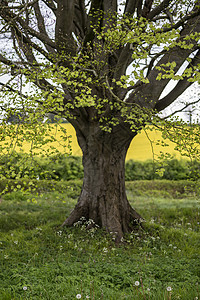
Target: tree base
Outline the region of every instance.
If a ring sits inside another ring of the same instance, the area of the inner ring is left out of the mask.
[[[112,202],[112,206],[109,213],[107,208],[107,213],[105,214],[106,207],[102,207],[102,205],[98,205],[95,210],[94,205],[85,200],[85,201],[79,199],[78,203],[67,219],[63,222],[62,226],[66,226],[70,227],[84,218],[85,222],[92,220],[87,227],[87,229],[90,229],[96,225],[104,229],[109,233],[115,236],[116,243],[120,243],[122,239],[125,234],[137,230],[142,227],[142,223],[144,220],[130,205],[127,199],[125,197],[126,205],[127,209],[118,211],[116,206]]]

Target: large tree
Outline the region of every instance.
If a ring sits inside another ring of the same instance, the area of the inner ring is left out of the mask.
[[[200,0],[128,0],[124,1],[110,0],[93,0],[89,1],[79,0],[0,0],[1,74],[11,73],[8,81],[1,84],[8,95],[16,92],[15,103],[22,99],[29,109],[34,104],[42,112],[54,113],[68,120],[75,128],[78,141],[83,153],[84,177],[82,190],[76,206],[64,224],[72,225],[82,217],[92,220],[109,232],[116,233],[118,239],[130,231],[141,221],[141,217],[131,206],[126,198],[124,169],[126,153],[132,140],[143,126],[151,121],[153,117],[171,104],[195,81],[199,80],[199,66],[200,52],[199,47],[200,25]],[[25,78],[36,86],[35,95],[31,96],[15,87],[17,78],[24,82]],[[176,84],[163,98],[162,93],[172,79],[176,80]],[[8,112],[8,104],[3,103],[1,108]]]

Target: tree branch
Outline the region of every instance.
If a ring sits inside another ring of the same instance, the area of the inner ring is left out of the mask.
[[[147,78],[148,76],[150,73],[150,72],[152,69],[155,62],[160,56],[164,55],[167,51],[168,50],[164,50],[160,52],[156,54],[155,54],[154,58],[153,56],[148,66],[147,71]]]
[[[28,97],[22,93],[18,90],[17,90],[12,87],[7,83],[3,84],[5,83],[0,82],[0,84],[2,87],[0,90],[1,91],[5,88],[9,89],[8,90],[8,91],[13,92],[17,94],[22,97],[27,99]]]
[[[23,51],[24,55],[28,61],[32,62],[30,63],[36,62],[36,58],[34,56],[31,47],[30,49],[30,44],[28,43],[28,39],[24,37],[17,27],[13,27],[13,40],[15,40],[15,36],[20,49]],[[23,57],[22,60],[23,62]]]
[[[160,34],[162,32],[168,32],[172,30],[173,29],[177,29],[181,26],[184,25],[185,22],[197,16],[199,16],[200,12],[200,9],[199,9],[194,12],[188,15],[187,15],[180,20],[176,23],[174,24],[170,27],[166,27],[160,30]]]
[[[181,109],[175,111],[169,115],[165,117],[161,118],[161,120],[165,120],[170,117],[171,117],[176,114],[180,112],[182,112],[188,107],[192,105],[194,105],[200,102],[200,99],[197,100],[190,103],[188,103]]]
[[[156,111],[160,112],[161,111],[163,110],[171,104],[194,82],[189,82],[185,77],[183,80],[179,80],[179,81],[173,90],[166,96],[158,101],[155,106]]]
[[[105,13],[116,13],[117,11],[117,0],[104,0],[103,3],[103,9]]]
[[[142,17],[147,18],[148,18],[148,16],[150,12],[153,2],[153,0],[145,0],[144,7],[143,5],[142,14],[141,12]]]
[[[23,20],[23,18],[19,16],[22,12],[22,10],[17,14],[12,13],[7,5],[7,8],[3,8],[0,4],[0,16],[6,21],[6,25],[4,26],[7,26],[11,24],[13,24],[17,21],[23,29],[27,31],[28,33],[37,38],[45,44],[46,44],[52,47],[53,48],[57,47],[56,46],[54,42],[44,34],[38,32],[29,26],[27,24],[25,20]],[[25,9],[24,7],[23,12]],[[2,31],[2,28],[1,29]]]
[[[85,5],[84,1],[80,0],[76,0],[75,8],[74,25],[75,30],[74,31],[77,36],[83,40],[84,38],[87,25],[87,17]]]
[[[10,60],[5,57],[1,54],[0,55],[0,61],[6,65],[8,66],[12,66],[16,68],[17,68],[17,65],[14,64],[13,61]]]
[[[115,68],[115,72],[113,77],[117,80],[119,80],[121,76],[125,74],[127,66],[129,65],[132,53],[133,53],[133,51],[130,46],[130,44],[127,44],[122,50],[121,48],[121,52],[118,59],[117,64]]]
[[[166,108],[167,107],[177,99],[193,82],[189,82],[187,77],[182,80],[179,80],[179,81],[173,90],[166,96],[158,101],[155,106],[155,109],[159,112]],[[194,71],[194,67],[198,65],[200,61],[200,49],[195,56],[192,60],[192,61],[186,69],[186,70],[190,68],[191,67],[192,67]],[[191,75],[192,77],[192,74]]]
[[[28,56],[32,55],[31,63],[32,61],[33,63],[33,53],[32,48],[36,50],[40,53],[50,61],[53,62],[53,57],[41,47],[33,42],[32,42],[28,36],[28,34],[26,34],[26,36],[22,34],[21,30],[18,28],[17,24],[13,24],[13,30],[17,39],[18,43],[20,47],[23,51],[28,60],[29,60]],[[35,61],[36,63],[36,59],[34,59]],[[27,48],[26,50],[24,49]]]
[[[118,96],[114,94],[111,87],[110,86],[107,75],[106,78],[106,82],[107,88],[112,96],[117,102],[121,103],[125,103],[125,102],[121,100]]]
[[[138,1],[136,0],[127,0],[126,3],[124,13],[129,15],[132,16],[134,14],[136,7]]]
[[[113,28],[116,23],[117,4],[117,0],[103,0],[103,4],[102,8],[104,13],[103,20],[103,26],[105,26],[104,32],[105,31],[109,28],[107,27],[109,27]]]
[[[75,9],[75,0],[59,0],[58,2],[56,23],[55,34],[56,45],[60,53],[64,55],[69,55],[73,56],[77,53],[76,52],[77,47],[72,34],[73,30],[74,13]]]
[[[33,6],[34,7],[35,15],[37,20],[38,28],[41,34],[45,35],[49,40],[49,37],[47,33],[44,21],[44,18],[42,14],[40,9],[39,4],[37,1]],[[46,49],[51,53],[54,53],[55,55],[55,51],[54,48],[53,48],[47,44],[45,44]]]
[[[149,13],[147,17],[150,21],[151,20],[156,16],[160,14],[163,10],[167,8],[172,1],[173,0],[165,0],[162,2]]]
[[[7,3],[4,5],[6,6],[2,6],[3,9],[12,9],[17,10],[15,9],[23,10],[31,6],[32,6],[37,2],[39,1],[37,0],[33,0],[35,1],[32,1],[28,3],[23,4],[18,6],[10,6],[6,5]],[[5,1],[2,1],[2,3],[5,3]]]
[[[84,39],[84,44],[83,42],[84,49],[86,49],[88,44],[92,44],[93,41],[95,36],[94,31],[94,27],[98,24],[98,27],[100,27],[100,16],[102,20],[102,17],[98,14],[97,16],[96,11],[102,11],[102,8],[103,0],[92,0],[91,2],[91,6],[88,15],[87,26],[86,33]],[[99,24],[97,23],[99,22]]]
[[[44,4],[45,2],[45,6],[46,5],[52,10],[55,15],[56,15],[57,9],[55,4],[53,0],[42,0],[43,2]]]
[[[181,48],[181,46],[176,46],[168,51],[167,53],[163,55],[156,65],[150,72],[148,76],[149,84],[144,85],[137,90],[143,95],[144,99],[148,97],[150,107],[153,108],[158,100],[162,92],[171,79],[170,77],[168,78],[162,79],[158,82],[157,77],[160,71],[156,67],[164,66],[168,63],[176,62],[176,65],[174,69],[174,74],[179,70],[182,65],[192,52],[195,50],[197,42],[192,40],[194,47],[185,48]],[[190,20],[180,34],[180,38],[178,41],[184,40],[185,36],[190,36],[191,32],[195,32],[200,33],[200,17],[196,16],[195,18]],[[135,100],[131,97],[135,97],[135,94],[131,94],[129,97],[129,101],[133,101]],[[192,41],[187,41],[188,45]]]

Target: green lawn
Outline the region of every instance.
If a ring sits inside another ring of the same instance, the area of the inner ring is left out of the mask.
[[[129,182],[127,194],[131,203],[145,219],[144,228],[125,237],[123,244],[117,247],[111,237],[101,230],[97,229],[86,231],[83,225],[64,229],[60,226],[75,204],[77,195],[73,196],[72,191],[59,192],[55,191],[38,195],[18,191],[3,195],[0,205],[0,299],[35,299],[66,300],[75,299],[80,294],[82,299],[111,299],[115,300],[128,299],[183,299],[187,300],[200,299],[200,237],[200,202],[198,197],[191,193],[174,196],[172,194],[157,190],[153,192],[133,191]]]

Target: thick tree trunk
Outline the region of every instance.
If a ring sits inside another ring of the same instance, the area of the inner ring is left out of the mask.
[[[86,140],[83,135],[77,134],[78,140],[83,152],[84,177],[82,190],[76,206],[70,215],[63,224],[70,226],[77,222],[81,217],[85,217],[87,220],[92,219],[95,223],[104,228],[109,232],[115,234],[118,242],[122,238],[124,234],[132,231],[134,227],[140,223],[142,219],[138,213],[132,208],[127,199],[125,189],[125,157],[132,137],[124,135],[114,134],[103,133],[93,128],[93,130],[89,129]]]

